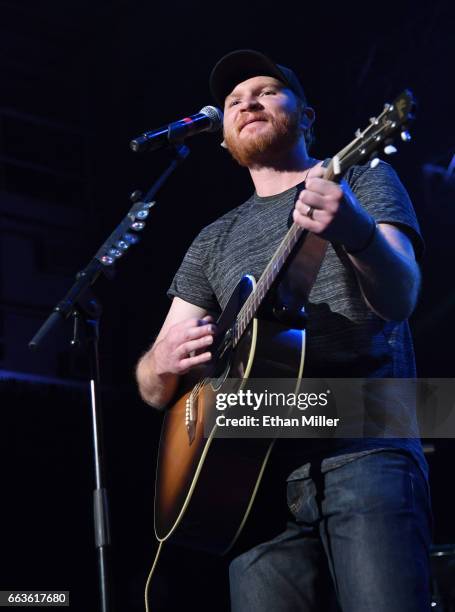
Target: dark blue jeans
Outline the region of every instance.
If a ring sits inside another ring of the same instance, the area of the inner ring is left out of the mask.
[[[232,612],[326,612],[340,609],[345,612],[428,612],[430,608],[429,548],[431,537],[431,517],[428,484],[414,460],[405,453],[388,450],[365,455],[323,474],[320,468],[310,470],[309,477],[300,478],[297,470],[287,482],[288,504],[295,520],[288,523],[288,528],[274,539],[258,546],[234,559],[230,567],[231,600]]]

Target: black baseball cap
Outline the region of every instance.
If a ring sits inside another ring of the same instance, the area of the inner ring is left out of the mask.
[[[248,49],[244,49],[231,52],[221,58],[216,64],[211,73],[209,80],[210,90],[218,105],[223,109],[225,99],[231,92],[237,84],[243,81],[256,76],[271,76],[282,82],[290,89],[306,104],[306,99],[303,88],[295,74],[291,69],[275,63],[268,57],[260,52]]]

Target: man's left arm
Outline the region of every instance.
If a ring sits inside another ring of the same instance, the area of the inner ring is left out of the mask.
[[[374,219],[360,204],[348,185],[344,181],[340,184],[325,180],[321,177],[313,177],[306,182],[306,187],[299,195],[294,212],[294,221],[304,228],[330,241],[343,245],[355,270],[362,293],[369,307],[382,319],[400,321],[409,317],[416,304],[420,283],[420,274],[412,243],[406,234],[396,226],[388,223],[375,223]]]
[[[420,284],[420,271],[416,261],[413,246],[409,238],[394,225],[379,223],[374,237],[370,245],[364,250],[357,254],[348,254],[355,270],[364,299],[372,310],[383,319],[399,321],[406,319],[412,314],[417,301]]]

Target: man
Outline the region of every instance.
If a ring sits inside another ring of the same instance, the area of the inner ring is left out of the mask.
[[[373,169],[366,165],[350,168],[340,185],[324,179],[324,162],[309,157],[308,148],[314,116],[295,73],[253,50],[240,50],[221,58],[212,72],[210,82],[213,96],[224,109],[224,144],[237,162],[249,170],[256,191],[250,199],[202,230],[190,248],[169,290],[173,302],[153,347],[140,359],[136,375],[143,400],[160,409],[172,399],[181,375],[211,359],[210,349],[216,329],[214,318],[226,304],[239,278],[247,272],[258,278],[292,222],[330,242],[308,301],[307,377],[412,378],[415,373],[412,345],[407,319],[414,309],[419,289],[419,271],[416,259],[423,247],[419,229],[409,198],[392,169],[383,162]],[[330,573],[334,593],[343,612],[417,612],[429,609],[428,549],[430,540],[430,515],[426,465],[418,439],[368,439],[302,442],[301,461],[287,479],[288,504],[294,518],[284,533],[233,560],[230,570],[232,610],[236,611],[312,611],[328,609],[327,590],[320,581]],[[397,403],[393,405],[394,417],[412,420],[411,407]],[[380,409],[392,408],[383,401]]]

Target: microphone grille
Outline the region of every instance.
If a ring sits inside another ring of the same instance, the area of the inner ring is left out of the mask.
[[[213,106],[204,106],[199,112],[205,115],[209,118],[211,122],[211,126],[207,131],[211,132],[215,132],[221,129],[223,120],[223,115],[222,111],[218,108]]]

